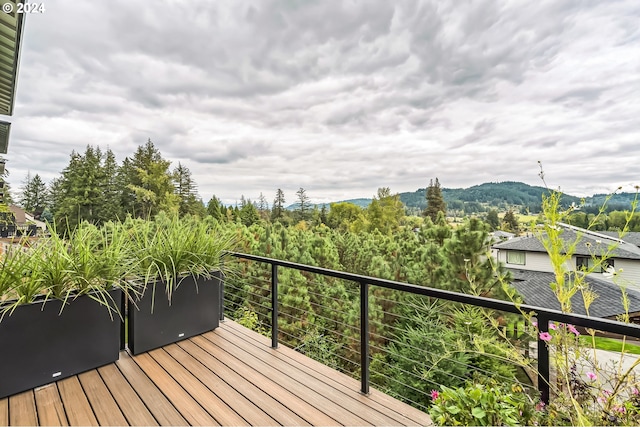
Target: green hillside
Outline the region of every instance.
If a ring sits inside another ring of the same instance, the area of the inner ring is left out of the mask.
[[[532,213],[539,213],[541,206],[542,194],[548,194],[549,189],[539,186],[533,186],[520,182],[506,181],[500,182],[485,183],[467,188],[442,188],[442,193],[449,212],[457,211],[467,214],[487,211],[492,208],[503,209],[527,210]],[[413,192],[406,192],[400,193],[400,199],[407,207],[410,213],[417,214],[426,208],[425,188],[421,188]],[[608,210],[622,210],[629,209],[636,193],[621,193],[613,196],[607,204]],[[602,194],[598,194],[584,199],[585,211],[597,210],[604,202],[608,195]],[[565,208],[574,203],[580,205],[583,199],[579,197],[563,194],[562,201]],[[370,204],[372,199],[368,198],[359,198],[340,201],[351,203],[364,208]],[[292,204],[286,208],[292,210],[297,209],[297,204]],[[321,203],[316,205],[321,208],[323,204]]]

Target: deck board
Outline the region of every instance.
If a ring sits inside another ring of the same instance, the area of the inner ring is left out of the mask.
[[[352,401],[345,395],[321,382],[315,382],[310,388],[305,382],[306,377],[298,370],[285,367],[278,369],[283,366],[278,366],[277,360],[271,359],[269,363],[265,363],[259,352],[256,352],[255,347],[240,345],[227,340],[217,340],[208,333],[203,335],[222,350],[232,353],[243,352],[239,358],[268,377],[279,378],[278,383],[290,390],[295,390],[296,394],[305,396],[305,400],[311,405],[321,411],[327,410],[342,423],[346,425],[388,425],[392,420],[379,416],[373,416],[367,420],[351,411],[362,409],[362,405],[349,405]],[[235,335],[229,335],[230,339],[234,339]]]
[[[35,394],[37,413],[39,424],[49,426],[67,426],[69,425],[62,401],[58,389],[57,384],[54,383],[35,390]]]
[[[280,424],[230,385],[224,381],[200,361],[192,356],[179,346],[174,344],[164,348],[172,357],[184,366],[189,366],[189,370],[206,386],[235,411],[243,417],[250,425],[269,426],[276,426]]]
[[[301,415],[309,424],[326,426],[343,425],[337,418],[333,418],[329,416],[304,400],[293,392],[280,384],[280,378],[277,382],[273,379],[266,376],[261,372],[247,365],[242,361],[228,356],[225,354],[219,354],[219,349],[213,343],[202,336],[192,337],[192,341],[218,359],[223,361],[227,366],[246,379],[258,386],[263,392],[267,393],[296,413]]]
[[[2,398],[4,399],[0,399],[0,425],[5,425],[5,426],[9,425],[8,404],[8,398]]]
[[[163,349],[159,349],[149,352],[149,355],[173,377],[185,390],[189,395],[198,397],[198,402],[215,420],[220,425],[248,425],[247,421],[234,411],[222,400],[209,389],[195,376],[191,372],[172,357]]]
[[[324,398],[319,407],[330,407],[334,410],[341,407],[350,414],[358,414],[357,420],[350,416],[341,417],[340,420],[350,425],[362,424],[373,425],[404,425],[404,422],[400,422],[372,408],[361,405],[363,400],[367,400],[367,396],[359,396],[363,399],[356,399],[357,394],[349,389],[347,393],[322,381],[312,383],[312,391],[319,394]],[[308,382],[308,373],[293,366],[289,362],[276,358],[242,338],[224,330],[224,336],[229,343],[236,346],[248,355],[241,360],[251,360],[251,365],[259,367],[264,372],[270,372],[274,375],[280,376],[284,375],[288,383],[292,382],[305,386]],[[206,339],[211,335],[205,334]]]
[[[312,360],[288,347],[271,348],[269,339],[227,320],[214,331],[136,356],[122,350],[118,362],[32,390],[0,400],[0,425],[259,425],[263,426],[290,425],[431,425],[428,415],[373,389],[367,396],[359,392],[359,381]]]
[[[217,425],[216,420],[208,414],[196,400],[168,373],[147,353],[142,353],[132,358],[146,374],[157,386],[172,404],[191,425]]]
[[[59,381],[57,383],[60,394],[69,422],[70,426],[95,426],[99,425],[86,395],[81,385],[77,376],[73,376]]]
[[[134,426],[157,426],[158,424],[156,420],[135,391],[126,379],[118,369],[114,363],[97,369],[102,378],[126,419],[128,424]]]
[[[235,372],[219,361],[203,349],[195,344],[191,339],[177,344],[195,358],[199,360],[223,380],[229,384],[233,384],[236,390],[249,400],[260,407],[270,416],[281,425],[292,426],[310,425],[303,419],[297,414],[271,396],[265,393],[252,382],[239,375]]]
[[[97,370],[91,370],[78,375],[79,380],[97,419],[99,425],[126,425],[127,421],[115,400],[106,386]]]
[[[143,372],[127,353],[121,351],[120,359],[115,363],[136,391],[148,409],[153,415],[159,425],[168,425],[185,426],[190,425],[185,419],[165,396]]]
[[[328,382],[332,385],[343,390],[360,390],[360,381],[343,374],[338,374],[336,370],[319,362],[315,361],[292,349],[281,345],[277,350],[270,348],[271,342],[270,338],[255,333],[232,321],[224,321],[225,327],[218,330],[221,336],[230,332],[238,335],[250,342],[256,342],[262,344],[258,347],[265,352],[305,371],[315,379]],[[391,416],[403,425],[428,425],[433,424],[427,414],[371,387],[369,395],[365,396],[361,394],[354,395],[363,403],[381,412]]]
[[[9,421],[10,425],[23,426],[30,426],[38,424],[36,408],[35,403],[34,392],[30,390],[9,397]]]

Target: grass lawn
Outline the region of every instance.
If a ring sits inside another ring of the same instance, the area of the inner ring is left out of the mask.
[[[595,337],[596,347],[598,349],[618,352],[622,352],[622,341],[616,339],[601,337]],[[640,345],[627,341],[624,346],[625,353],[640,354]],[[584,336],[584,335],[579,337],[582,344],[590,346],[592,345],[592,340],[590,336]]]

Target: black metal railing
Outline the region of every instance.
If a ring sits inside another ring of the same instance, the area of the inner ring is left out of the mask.
[[[270,290],[271,316],[271,333],[272,347],[277,349],[279,336],[278,287],[278,267],[291,269],[354,282],[359,285],[360,321],[360,367],[361,393],[369,394],[370,379],[369,286],[374,286],[432,298],[515,314],[532,313],[537,318],[539,333],[549,332],[549,322],[553,321],[640,339],[640,325],[625,323],[613,320],[592,317],[576,314],[564,313],[560,311],[539,307],[438,289],[329,269],[259,256],[240,253],[230,253],[234,257],[266,264],[271,266]],[[550,365],[549,350],[544,341],[538,335],[538,388],[542,401],[548,404],[550,395]],[[221,290],[221,320],[224,319],[224,290]]]

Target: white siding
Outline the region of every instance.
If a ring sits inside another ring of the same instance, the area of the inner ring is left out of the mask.
[[[624,286],[628,286],[640,290],[640,260],[621,259],[615,258],[614,261],[614,266],[616,271],[623,270],[615,280],[615,283]],[[599,273],[593,273],[594,276],[613,282],[615,279],[608,279]]]
[[[554,272],[548,256],[546,253],[530,252],[526,252],[525,257],[525,265],[517,264],[511,264],[507,263],[506,250],[500,250],[498,253],[498,260],[503,263],[506,267],[516,269],[545,272]]]

